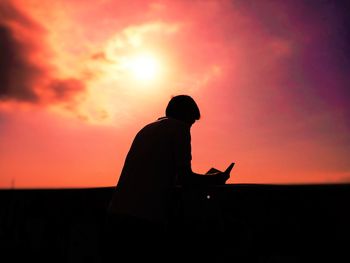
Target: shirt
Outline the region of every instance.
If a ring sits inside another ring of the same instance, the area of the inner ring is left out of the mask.
[[[126,158],[121,174],[111,201],[109,207],[109,212],[130,215],[146,219],[157,222],[162,222],[166,221],[168,200],[170,191],[176,184],[182,175],[178,173],[185,168],[191,168],[191,144],[190,125],[184,122],[171,118],[163,117],[154,122],[147,125],[138,132],[134,139]]]

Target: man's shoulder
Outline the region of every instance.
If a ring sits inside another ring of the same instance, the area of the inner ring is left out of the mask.
[[[162,117],[160,118],[157,119],[157,120],[146,125],[142,130],[146,131],[149,130],[166,130],[170,132],[188,132],[190,129],[190,127],[183,122],[172,118]]]
[[[173,118],[165,117],[160,117],[162,118],[158,118],[154,123],[161,123],[167,125],[172,125],[181,127],[185,128],[189,128],[189,126],[184,122]]]

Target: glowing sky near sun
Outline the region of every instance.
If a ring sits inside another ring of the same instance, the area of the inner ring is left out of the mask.
[[[164,109],[172,95],[189,94],[197,101],[203,118],[192,127],[192,141],[193,171],[205,173],[211,166],[223,170],[232,161],[236,162],[229,183],[317,183],[350,182],[350,133],[349,82],[350,76],[349,47],[350,33],[349,4],[345,1],[260,1],[256,0],[206,1],[178,1],[48,0],[8,0],[0,2],[0,187],[76,187],[109,186],[116,184],[127,151],[136,132],[146,124],[164,115]]]

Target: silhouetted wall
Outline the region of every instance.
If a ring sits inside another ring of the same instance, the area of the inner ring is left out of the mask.
[[[328,258],[332,262],[337,262],[334,251],[345,252],[342,248],[345,244],[350,244],[350,215],[349,211],[350,191],[350,184],[320,185],[275,185],[233,184],[217,187],[177,188],[174,192],[171,227],[198,231],[200,233],[220,233],[221,237],[227,239],[228,244],[244,244],[250,251],[258,256],[260,262],[297,262]],[[105,218],[105,210],[112,193],[113,187],[105,188],[77,189],[7,190],[0,190],[0,240],[2,258],[9,257],[13,259],[30,259],[52,262],[101,262],[99,247],[103,238],[102,232]],[[234,246],[231,251],[226,249],[226,255],[234,258]]]

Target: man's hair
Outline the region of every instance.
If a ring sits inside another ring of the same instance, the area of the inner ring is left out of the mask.
[[[192,121],[199,120],[200,118],[200,111],[196,103],[193,98],[187,95],[178,95],[173,97],[172,97],[167,106],[166,111],[166,116],[169,117],[180,120],[185,121]]]

